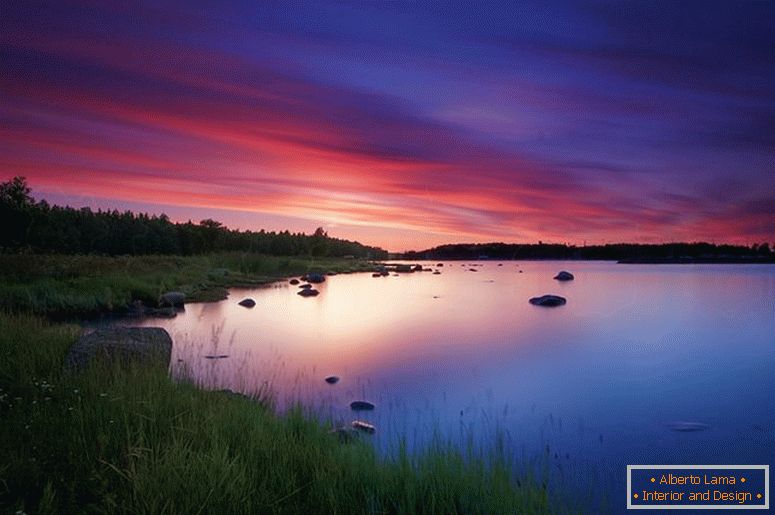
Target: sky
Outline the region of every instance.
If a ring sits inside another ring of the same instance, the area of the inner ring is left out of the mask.
[[[767,1],[459,2],[291,2],[95,1],[2,2],[0,10],[0,180],[25,175],[36,198],[73,206],[165,213],[177,222],[213,218],[236,228],[313,232],[320,225],[332,235],[400,252],[456,242],[572,243],[703,241],[738,243],[775,242],[775,3]]]

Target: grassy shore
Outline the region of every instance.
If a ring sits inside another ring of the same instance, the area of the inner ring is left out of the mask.
[[[322,272],[332,271],[340,273],[369,270],[373,265],[363,260],[328,258],[308,258],[268,256],[251,253],[234,252],[197,256],[122,256],[118,257],[73,255],[32,255],[0,254],[0,310],[29,313],[58,317],[80,317],[108,313],[127,312],[135,300],[152,307],[157,305],[160,294],[174,290],[186,293],[188,301],[211,301],[226,298],[228,287],[261,285],[289,276],[313,271]]]
[[[379,457],[368,443],[341,443],[325,425],[304,415],[301,408],[279,416],[266,403],[217,392],[204,391],[189,383],[171,381],[166,370],[98,365],[74,376],[62,372],[63,357],[80,332],[75,325],[52,324],[36,316],[0,313],[0,512],[55,513],[89,512],[138,513],[548,513],[547,491],[526,477],[516,478],[510,461],[496,452],[483,456],[472,450],[460,451],[440,442],[416,456]]]

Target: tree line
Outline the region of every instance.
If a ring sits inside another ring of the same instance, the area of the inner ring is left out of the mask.
[[[509,260],[522,259],[612,260],[635,263],[639,262],[648,263],[717,262],[775,262],[775,256],[768,243],[754,244],[750,247],[724,244],[718,245],[706,242],[651,244],[630,244],[626,243],[586,246],[579,246],[560,244],[537,243],[537,244],[518,244],[496,243],[443,245],[422,251],[412,251],[404,253],[401,257],[405,259],[462,259],[466,260],[487,259]]]
[[[340,257],[351,256],[360,258],[385,259],[388,253],[381,248],[368,246],[352,241],[330,237],[323,228],[319,228],[312,234],[267,231],[233,230],[214,220],[208,219],[198,222],[174,223],[164,214],[158,216],[128,211],[80,209],[51,205],[44,200],[36,201],[24,177],[16,177],[0,185],[0,252],[17,252],[22,251],[79,254],[130,255],[159,254],[193,255],[219,251],[246,251],[272,255],[326,257]]]

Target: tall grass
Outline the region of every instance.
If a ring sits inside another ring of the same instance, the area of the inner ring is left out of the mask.
[[[482,456],[464,453],[440,441],[417,454],[401,451],[391,458],[378,456],[367,442],[341,443],[323,424],[305,415],[299,407],[279,416],[264,402],[218,392],[204,391],[185,381],[171,381],[166,370],[97,364],[74,376],[62,372],[63,356],[79,332],[74,326],[49,324],[33,316],[0,313],[0,512],[57,513],[87,512],[140,513],[548,513],[547,491],[526,477],[518,478],[502,455]]]
[[[121,256],[117,257],[80,255],[16,255],[0,254],[0,310],[22,312],[62,317],[88,316],[106,312],[126,312],[135,300],[147,306],[155,306],[160,295],[166,291],[175,290],[184,291],[192,301],[216,300],[227,297],[227,287],[261,285],[288,275],[302,274],[311,271],[334,271],[338,272],[364,270],[370,266],[367,262],[332,258],[321,259],[268,256],[252,253],[234,252],[197,256]]]

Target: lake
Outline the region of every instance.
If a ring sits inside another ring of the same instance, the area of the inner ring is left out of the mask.
[[[499,431],[518,460],[544,465],[553,483],[569,486],[617,511],[625,505],[625,464],[771,464],[775,458],[775,265],[626,265],[607,262],[465,262],[445,261],[436,275],[427,271],[375,278],[368,274],[329,276],[316,298],[297,296],[298,288],[285,282],[254,290],[233,290],[228,301],[189,305],[174,320],[147,319],[138,324],[165,327],[174,339],[173,368],[185,367],[206,386],[252,392],[270,386],[280,409],[298,400],[323,417],[346,424],[356,417],[376,424],[375,444],[389,452],[403,435],[411,449],[428,441],[434,433],[465,446],[468,440],[487,448]],[[528,298],[549,293],[565,296],[568,304],[554,309],[529,305]],[[354,415],[347,405],[358,398],[376,403],[376,411]],[[560,270],[572,271],[576,280],[560,283],[552,278]],[[257,304],[250,310],[236,304],[247,296]],[[335,386],[323,381],[330,374],[342,378]],[[221,359],[206,359],[206,355],[229,355]]]

